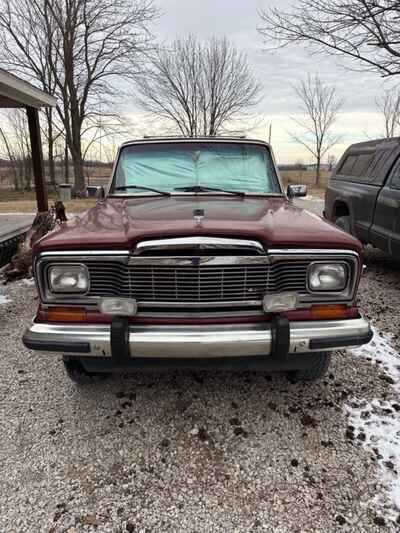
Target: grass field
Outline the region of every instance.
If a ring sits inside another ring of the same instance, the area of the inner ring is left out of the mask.
[[[24,213],[33,213],[37,211],[36,199],[34,191],[29,192],[25,191],[19,192],[7,190],[0,190],[0,213],[15,213],[19,212]],[[78,213],[84,211],[96,204],[96,198],[86,198],[64,202],[67,213]],[[56,195],[53,193],[49,193],[49,206],[53,205],[56,199]]]
[[[36,212],[36,201],[34,191],[29,192],[25,191],[18,192],[11,190],[0,189],[0,213],[17,213],[15,212],[27,213]],[[324,198],[325,192],[325,185],[330,174],[326,172],[322,172],[322,186],[318,187],[314,185],[315,181],[315,173],[312,171],[281,171],[280,175],[285,186],[289,183],[307,184],[308,189],[308,193],[313,196]],[[96,198],[80,199],[72,200],[65,203],[67,213],[78,213],[84,211],[96,204]],[[51,190],[48,194],[49,202],[49,206],[53,205],[57,197]]]
[[[285,187],[289,184],[302,184],[307,185],[308,195],[324,199],[327,185],[329,182],[330,172],[325,171],[321,171],[321,182],[319,186],[315,185],[315,171],[303,171],[291,170],[287,171],[283,170],[284,171],[280,171],[280,176],[282,180]]]
[[[299,170],[283,170],[279,172],[281,177],[284,181],[291,183],[296,183],[310,185],[315,185],[315,171]],[[326,187],[331,173],[326,171],[321,171],[321,175],[320,186]]]

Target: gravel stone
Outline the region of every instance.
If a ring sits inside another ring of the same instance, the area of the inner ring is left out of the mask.
[[[321,382],[289,384],[284,375],[246,372],[171,372],[147,374],[117,375],[106,381],[79,388],[67,379],[59,355],[31,352],[22,345],[21,338],[38,302],[34,287],[17,281],[2,291],[8,302],[0,305],[0,461],[1,480],[0,501],[0,533],[60,533],[189,532],[198,531],[214,533],[257,531],[323,533],[399,532],[399,525],[386,518],[390,501],[377,510],[374,496],[383,489],[374,452],[365,449],[358,430],[349,428],[344,409],[346,402],[378,399],[387,401],[395,417],[399,411],[400,401],[388,380],[376,379],[384,371],[372,361],[357,358],[344,349],[334,352],[330,374]],[[367,272],[360,283],[360,308],[380,332],[400,332],[400,268],[378,251],[366,250]],[[394,341],[396,349],[400,349],[400,337],[399,333]],[[301,468],[290,463],[301,458]]]

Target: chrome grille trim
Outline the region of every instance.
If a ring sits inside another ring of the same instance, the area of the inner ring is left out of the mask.
[[[258,254],[265,254],[264,248],[260,242],[252,240],[197,236],[191,237],[169,238],[167,239],[140,241],[133,250],[133,255],[137,256],[143,253],[149,252],[157,250],[167,254],[179,250],[185,250],[189,249],[193,252],[204,250],[212,250],[220,249],[224,250],[235,249],[254,252]]]
[[[182,257],[166,256],[158,257],[147,256],[131,257],[127,263],[131,266],[141,265],[148,266],[196,266],[200,265],[209,266],[214,266],[229,265],[233,266],[237,265],[258,264],[263,265],[271,263],[269,256],[232,256],[228,255],[220,256],[200,256],[194,255],[189,257],[180,256]]]
[[[127,264],[93,263],[89,261],[85,263],[89,269],[91,281],[91,296],[119,296],[135,298],[140,305],[169,305],[186,303],[192,305],[211,302],[232,305],[259,305],[266,292],[272,293],[287,290],[294,290],[298,292],[305,292],[306,288],[308,261],[303,261],[292,264],[278,262],[269,266],[265,261],[261,264],[250,264],[228,265],[221,264],[190,266],[186,264],[152,264],[152,257],[147,265]],[[166,263],[171,258],[165,258]]]
[[[307,265],[314,260],[344,260],[349,264],[351,272],[351,281],[345,292],[310,294],[304,289],[299,295],[299,308],[306,308],[314,303],[333,302],[344,302],[350,305],[353,302],[359,279],[359,254],[350,250],[315,249],[311,250],[274,249],[264,256],[234,256],[245,262],[250,259],[252,263],[245,265],[241,263],[229,265],[226,256],[214,256],[221,264],[213,263],[208,266],[176,266],[179,270],[189,269],[189,276],[185,280],[185,273],[181,272],[177,277],[183,293],[185,288],[193,285],[193,268],[206,269],[206,275],[199,280],[203,289],[196,285],[197,293],[196,299],[191,301],[185,298],[181,301],[165,299],[165,292],[157,293],[156,282],[164,277],[157,278],[156,269],[171,269],[176,267],[170,264],[162,266],[153,265],[150,270],[148,263],[151,257],[133,257],[122,251],[66,251],[44,252],[35,258],[34,268],[41,299],[45,305],[67,304],[86,305],[89,309],[96,306],[104,288],[104,295],[130,296],[135,292],[134,281],[131,270],[136,268],[136,280],[140,279],[140,268],[150,271],[151,296],[139,300],[139,311],[149,313],[153,309],[159,313],[161,309],[176,308],[189,309],[194,307],[200,309],[237,307],[242,309],[246,307],[253,312],[259,312],[262,303],[257,294],[250,292],[246,300],[246,285],[242,285],[244,274],[250,288],[261,287],[261,281],[272,290],[299,290]],[[88,265],[93,276],[92,281],[99,292],[83,296],[59,295],[50,294],[47,289],[44,274],[47,264],[62,263],[66,261],[84,263]],[[214,297],[203,300],[199,299],[199,294],[208,294],[209,286]],[[230,290],[241,287],[240,298],[231,299],[231,295],[240,291]],[[158,256],[156,261],[172,259]],[[217,292],[215,289],[217,280],[221,280]],[[188,260],[188,257],[179,257],[179,260]],[[166,281],[171,277],[167,271]],[[143,258],[145,265],[139,263]],[[142,279],[146,280],[146,272]],[[136,264],[135,259],[141,260]],[[249,270],[243,271],[244,266]]]

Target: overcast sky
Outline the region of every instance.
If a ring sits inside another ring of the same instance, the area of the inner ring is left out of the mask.
[[[154,33],[159,41],[169,41],[178,36],[183,36],[191,33],[202,39],[206,39],[212,36],[225,36],[246,53],[250,62],[264,87],[264,97],[258,110],[266,125],[257,129],[251,135],[268,139],[268,124],[272,123],[272,143],[279,162],[292,162],[302,158],[305,162],[313,159],[300,146],[292,142],[287,132],[294,129],[288,115],[295,115],[299,104],[291,86],[307,75],[318,73],[325,82],[335,85],[339,93],[346,101],[336,127],[336,132],[343,135],[343,141],[331,152],[338,156],[348,144],[381,135],[383,127],[380,122],[380,116],[376,114],[375,99],[384,84],[378,75],[356,73],[347,71],[343,67],[344,63],[332,57],[311,55],[299,45],[274,51],[266,51],[257,28],[261,23],[258,10],[273,4],[268,0],[157,0],[163,14],[153,28]],[[279,7],[288,6],[297,0],[279,0]]]

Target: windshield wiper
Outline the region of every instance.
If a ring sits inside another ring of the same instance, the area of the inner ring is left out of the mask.
[[[132,189],[137,189],[141,190],[154,192],[165,196],[171,196],[170,192],[160,190],[144,186],[134,185],[127,185],[123,186],[119,186],[114,188],[113,190],[116,191],[120,191]]]
[[[245,197],[245,192],[239,191],[228,190],[220,188],[217,188],[199,185],[194,186],[178,187],[173,190],[187,192],[195,192],[197,193],[210,191],[221,192],[236,195],[241,197]]]

